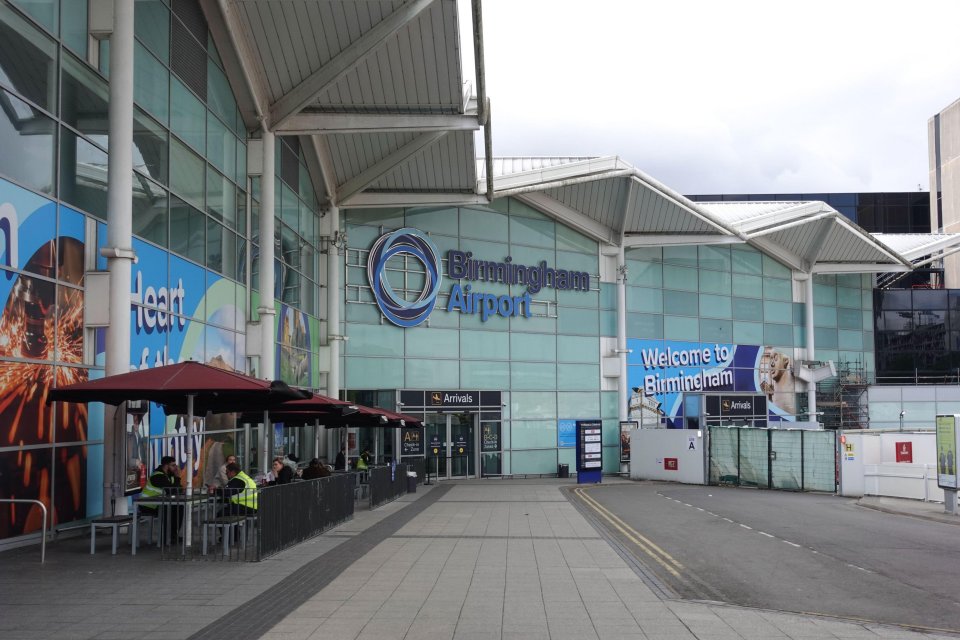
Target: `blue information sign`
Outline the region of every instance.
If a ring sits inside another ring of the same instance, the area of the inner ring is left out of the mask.
[[[576,446],[576,420],[568,419],[562,419],[558,421],[558,448],[571,448]]]

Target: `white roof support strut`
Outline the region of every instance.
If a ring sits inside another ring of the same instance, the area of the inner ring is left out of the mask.
[[[362,191],[391,170],[408,160],[430,145],[435,143],[447,133],[445,132],[431,132],[422,134],[380,160],[340,186],[337,190],[337,202],[342,203],[347,201],[353,196]]]
[[[394,34],[417,17],[433,4],[436,0],[411,0],[398,8],[392,13],[374,26],[273,104],[270,109],[271,128],[275,128],[284,124],[289,117],[303,109],[321,93],[343,77],[347,73],[383,44],[384,40]]]
[[[282,125],[275,128],[275,133],[284,135],[299,134],[329,134],[399,132],[459,131],[475,131],[481,129],[476,115],[432,115],[410,114],[361,114],[301,112],[290,116]]]

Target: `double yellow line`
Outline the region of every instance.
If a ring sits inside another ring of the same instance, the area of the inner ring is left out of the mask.
[[[684,569],[683,565],[664,550],[634,529],[587,494],[584,488],[575,488],[574,492],[584,503],[592,509],[638,548],[676,578],[680,578],[680,572]]]

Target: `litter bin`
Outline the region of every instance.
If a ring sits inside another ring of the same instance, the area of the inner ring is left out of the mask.
[[[558,478],[569,478],[569,464],[558,464],[558,472],[557,474]]]
[[[407,472],[407,493],[415,493],[417,484],[417,477],[416,472]]]

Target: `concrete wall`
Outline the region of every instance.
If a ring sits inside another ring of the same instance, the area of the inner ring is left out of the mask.
[[[935,431],[882,432],[870,430],[842,431],[846,443],[841,443],[840,462],[840,495],[855,497],[867,495],[907,498],[941,502],[943,498],[943,490],[937,487]],[[897,444],[905,442],[912,443],[912,463],[896,462]]]
[[[706,484],[705,472],[706,462],[706,441],[701,431],[673,429],[638,429],[630,433],[631,450],[630,477],[636,480],[664,480],[692,484]],[[666,458],[677,458],[677,470],[665,469]]]
[[[942,192],[943,226],[942,233],[960,233],[960,100],[947,107],[939,114],[940,124],[940,165],[941,175],[940,188]],[[928,125],[931,211],[931,230],[937,233],[937,192],[936,173],[937,167],[935,149],[934,119],[930,118]],[[955,254],[944,259],[945,281],[947,288],[960,288],[960,256]]]

